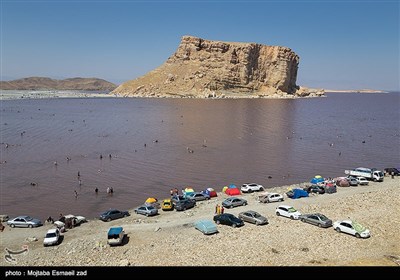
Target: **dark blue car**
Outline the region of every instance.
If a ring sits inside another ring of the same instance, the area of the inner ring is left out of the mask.
[[[228,213],[224,213],[224,214],[215,215],[213,219],[216,223],[216,224],[220,224],[227,225],[234,227],[239,227],[244,225],[244,221],[241,219],[237,217],[232,214]]]

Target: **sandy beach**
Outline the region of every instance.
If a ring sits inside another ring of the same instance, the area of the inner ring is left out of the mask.
[[[28,229],[6,227],[1,234],[1,252],[5,252],[5,248],[17,251],[24,245],[28,245],[29,251],[17,256],[15,263],[7,262],[1,257],[1,266],[229,266],[234,258],[236,265],[243,266],[398,266],[400,262],[400,246],[398,240],[400,232],[400,220],[397,215],[400,211],[400,177],[386,177],[383,183],[372,182],[367,186],[340,188],[335,194],[312,195],[308,198],[292,199],[285,197],[285,202],[264,204],[257,202],[258,193],[244,194],[240,196],[248,201],[248,205],[224,210],[235,215],[245,210],[255,210],[268,218],[269,224],[261,226],[245,223],[244,227],[236,228],[218,224],[219,233],[207,237],[193,227],[193,222],[203,218],[212,220],[216,204],[220,204],[228,195],[219,193],[217,198],[198,203],[196,207],[182,212],[165,212],[161,210],[159,215],[152,217],[139,215],[130,210],[131,216],[109,222],[91,220],[64,233],[62,243],[53,247],[43,247],[43,240],[46,230],[55,226],[50,223],[38,228]],[[321,212],[334,221],[347,218],[355,219],[372,231],[369,239],[358,239],[352,236],[334,231],[332,227],[324,229],[296,220],[275,216],[275,208],[281,204],[292,205],[304,214],[315,212]],[[106,242],[107,231],[110,226],[122,226],[127,234],[125,245],[116,247],[109,247]],[[292,185],[268,189],[272,192],[284,193],[289,189],[299,185]],[[29,241],[36,237],[37,241]]]

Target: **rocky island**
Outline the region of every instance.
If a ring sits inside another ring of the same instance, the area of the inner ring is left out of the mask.
[[[299,60],[299,56],[289,48],[280,46],[270,46],[254,43],[248,43],[213,41],[191,36],[183,36],[177,50],[164,64],[143,76],[124,83],[117,87],[112,93],[120,96],[131,97],[148,97],[213,98],[249,98],[271,97],[275,98],[288,97],[321,96],[325,92],[320,89],[311,89],[300,87],[296,83]]]

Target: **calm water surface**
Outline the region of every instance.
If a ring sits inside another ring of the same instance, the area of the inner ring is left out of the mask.
[[[50,215],[57,217],[59,213],[71,213],[93,218],[108,208],[130,209],[143,203],[147,197],[153,196],[162,199],[168,197],[170,188],[192,186],[196,191],[211,187],[219,191],[226,185],[233,183],[239,186],[247,182],[254,182],[271,187],[307,181],[317,174],[327,177],[344,176],[344,170],[361,166],[382,168],[400,165],[400,93],[381,94],[328,93],[326,98],[287,100],[252,99],[230,100],[158,99],[86,98],[19,100],[1,101],[1,166],[1,214],[12,216],[27,214],[44,219]],[[114,194],[110,197],[106,193],[106,187],[114,187]],[[81,177],[81,187],[77,175],[79,170]],[[78,198],[74,197],[74,190],[78,191]],[[100,190],[97,196],[94,191],[96,187]],[[35,182],[38,186],[31,186],[30,182]]]

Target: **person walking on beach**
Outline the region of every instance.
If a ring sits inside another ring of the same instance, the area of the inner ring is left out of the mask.
[[[172,198],[174,194],[174,190],[172,188],[170,191],[170,195]]]
[[[222,205],[220,209],[220,214],[224,214],[224,207]]]
[[[96,186],[95,191],[95,193],[98,194],[98,188]]]
[[[74,189],[74,193],[76,200],[78,196],[78,194],[76,190],[75,190]]]

